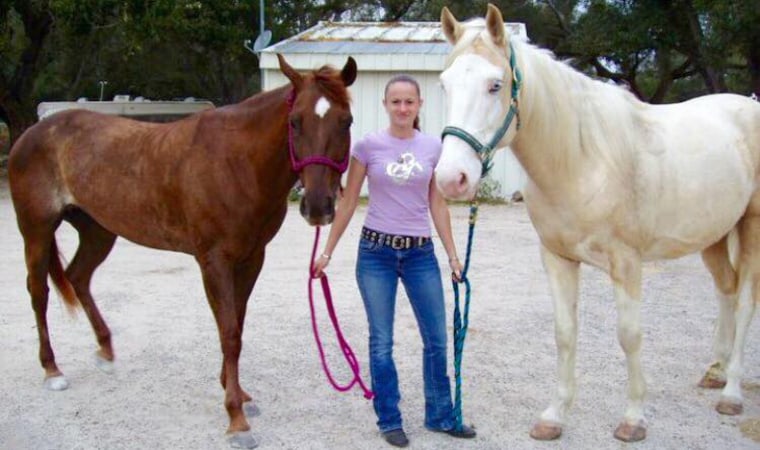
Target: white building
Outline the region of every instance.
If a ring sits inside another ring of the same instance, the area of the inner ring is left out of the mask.
[[[353,101],[352,108],[354,119],[352,134],[357,139],[369,132],[387,127],[389,122],[382,106],[382,97],[385,84],[392,75],[399,73],[406,73],[415,77],[419,81],[424,102],[420,117],[420,127],[430,134],[440,134],[445,124],[445,99],[439,83],[439,76],[451,47],[445,39],[438,22],[321,22],[315,26],[295,36],[263,49],[260,55],[260,66],[262,70],[262,86],[264,90],[273,89],[288,82],[287,78],[280,72],[276,55],[280,52],[296,70],[305,71],[316,69],[327,63],[341,69],[350,55],[356,60],[359,72],[356,82],[350,88]],[[521,189],[527,177],[508,148],[497,152],[490,176],[501,185],[501,196],[508,198],[516,191]],[[526,27],[521,23],[506,23],[506,27],[511,34],[527,40]]]

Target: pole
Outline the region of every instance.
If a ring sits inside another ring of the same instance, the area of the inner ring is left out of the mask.
[[[100,81],[99,80],[100,88],[100,96],[99,100],[102,101],[103,101],[104,91],[104,86],[109,83],[108,82],[104,80]]]
[[[263,33],[264,29],[264,0],[260,0],[259,2],[259,6],[260,14],[259,13],[260,19],[260,27],[259,34]]]
[[[264,4],[264,0],[259,0],[259,16],[260,22],[259,35],[262,36],[265,30],[264,19],[265,15]],[[261,66],[261,58],[259,54],[258,60],[260,68],[260,91],[264,91],[264,70]]]

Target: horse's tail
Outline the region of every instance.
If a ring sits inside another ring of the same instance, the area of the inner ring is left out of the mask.
[[[49,262],[49,275],[56,289],[62,298],[70,314],[75,314],[77,306],[80,306],[80,302],[72,285],[66,277],[61,260],[60,253],[54,236],[51,244]]]

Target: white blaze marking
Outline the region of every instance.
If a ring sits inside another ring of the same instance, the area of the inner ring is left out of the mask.
[[[329,101],[325,98],[324,97],[320,97],[320,99],[316,102],[315,109],[315,114],[319,116],[321,118],[323,118],[328,111],[331,105]]]

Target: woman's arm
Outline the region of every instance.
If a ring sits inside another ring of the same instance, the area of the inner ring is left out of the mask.
[[[463,267],[458,258],[452,232],[450,217],[448,206],[444,198],[437,188],[435,182],[435,175],[434,173],[429,186],[429,199],[431,216],[436,230],[441,240],[448,257],[449,265],[452,271],[452,275],[457,281],[461,281],[461,274]]]
[[[346,186],[343,192],[343,195],[338,204],[333,222],[323,252],[315,262],[313,276],[317,277],[321,277],[325,268],[329,263],[333,252],[337,244],[347,227],[355,211],[363,182],[366,176],[366,166],[353,157],[351,157],[348,172]]]

